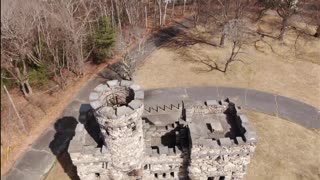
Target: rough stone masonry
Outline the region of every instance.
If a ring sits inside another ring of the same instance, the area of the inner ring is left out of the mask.
[[[186,100],[179,102],[148,107],[144,106],[144,92],[141,87],[130,81],[121,81],[113,80],[97,86],[89,97],[92,110],[86,116],[84,123],[77,126],[75,136],[71,141],[68,149],[73,163],[77,168],[77,173],[80,179],[84,180],[135,179],[189,179],[202,180],[213,179],[217,180],[224,179],[233,179],[238,180],[243,179],[251,157],[255,150],[257,137],[247,118],[236,105],[227,100],[223,101],[210,100],[204,101],[191,101]]]

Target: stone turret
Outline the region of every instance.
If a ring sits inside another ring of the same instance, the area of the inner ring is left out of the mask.
[[[107,83],[98,85],[90,95],[90,103],[94,110],[94,113],[101,130],[102,135],[105,144],[111,157],[111,165],[114,170],[125,174],[135,172],[139,172],[143,163],[144,151],[145,146],[143,132],[142,121],[141,117],[144,109],[144,91],[137,85],[130,81],[120,81],[115,80],[111,81],[107,81]]]

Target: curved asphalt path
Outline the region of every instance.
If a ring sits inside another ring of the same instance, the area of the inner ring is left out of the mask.
[[[307,128],[311,128],[320,129],[320,110],[312,106],[290,98],[252,89],[216,86],[208,86],[206,87],[185,87],[169,88],[150,90],[145,90],[145,106],[148,107],[165,104],[179,103],[183,101],[209,100],[213,99],[220,100],[228,98],[230,101],[243,108],[260,112],[280,117],[301,125]],[[25,151],[6,175],[0,178],[6,180],[33,180],[44,179],[56,161],[58,155],[67,149],[69,142],[72,138],[77,130],[77,124],[82,122],[84,116],[91,108],[89,104],[89,94],[97,85],[106,81],[103,74],[108,73],[105,69],[100,75],[93,78],[82,88],[72,101],[62,113],[55,123],[51,126]],[[190,27],[190,22],[184,21],[162,31],[149,39],[146,43],[145,54],[142,55],[138,53],[137,48],[131,52],[138,60],[142,60],[150,54],[159,46],[166,42],[185,28]]]

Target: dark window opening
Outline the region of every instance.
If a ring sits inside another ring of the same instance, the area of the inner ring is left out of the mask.
[[[166,173],[163,173],[162,177],[163,175],[163,178],[166,178]]]
[[[156,173],[154,174],[155,178],[158,178],[158,174]]]
[[[145,165],[144,168],[146,171],[148,169],[148,165]]]
[[[225,176],[220,176],[219,180],[225,180]]]
[[[170,173],[171,177],[174,177],[174,172],[172,172]]]
[[[95,177],[100,177],[100,173],[95,173]]]

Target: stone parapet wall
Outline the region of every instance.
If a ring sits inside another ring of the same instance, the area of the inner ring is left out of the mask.
[[[160,147],[146,148],[146,155],[144,159],[144,162],[143,179],[182,179],[186,178],[186,168],[189,157],[189,154],[188,149],[180,149],[182,148],[177,146],[170,148],[163,146],[158,146]]]

